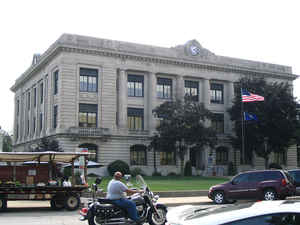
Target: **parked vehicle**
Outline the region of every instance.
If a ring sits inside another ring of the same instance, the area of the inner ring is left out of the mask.
[[[88,188],[84,183],[76,184],[74,170],[72,166],[72,175],[68,185],[63,185],[62,181],[54,176],[53,166],[57,163],[73,163],[81,157],[85,159],[82,166],[84,171],[83,176],[84,180],[86,180],[86,162],[89,156],[94,153],[80,152],[0,152],[0,162],[7,162],[0,165],[0,211],[5,211],[7,208],[7,201],[26,200],[46,200],[50,201],[51,208],[55,210],[60,210],[64,208],[68,210],[74,210],[78,208],[80,204],[80,197],[83,191]]]
[[[294,181],[294,185],[296,186],[296,195],[300,195],[300,169],[292,169],[294,170],[289,170],[287,171]]]
[[[93,196],[91,200],[88,204],[88,208],[82,208],[80,212],[81,216],[80,219],[81,221],[88,220],[88,225],[92,225],[125,224],[135,224],[135,222],[128,218],[126,209],[121,208],[113,204],[111,200],[103,198],[96,198],[95,194],[97,191],[97,185],[101,184],[101,179],[96,179],[96,183],[93,186],[92,190]],[[164,225],[166,221],[167,208],[165,205],[156,203],[160,196],[154,194],[150,190],[143,178],[139,175],[136,176],[137,182],[136,182],[143,190],[143,194],[136,193],[128,198],[135,202],[138,213],[141,220],[152,225]],[[124,178],[129,177],[125,175]]]
[[[217,204],[221,204],[241,199],[256,199],[267,200],[284,199],[288,196],[291,196],[295,194],[295,187],[293,183],[289,178],[289,176],[286,171],[280,170],[263,170],[261,171],[250,171],[241,173],[232,178],[231,181],[221,184],[213,186],[209,190],[208,197],[213,200]]]
[[[264,201],[240,204],[228,205],[205,205],[197,206],[187,205],[175,207],[168,211],[167,216],[167,221],[166,225],[238,225],[300,225],[300,201],[288,200],[279,200],[277,201]]]

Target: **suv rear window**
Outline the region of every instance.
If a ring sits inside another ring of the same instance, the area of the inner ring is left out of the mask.
[[[266,171],[265,173],[264,171],[264,176],[265,180],[275,180],[282,179],[283,177],[283,176],[280,171]]]

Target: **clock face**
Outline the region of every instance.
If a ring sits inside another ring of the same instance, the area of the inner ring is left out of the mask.
[[[194,45],[192,45],[191,47],[190,45],[190,50],[192,55],[196,55],[199,54],[200,49],[198,49],[200,48]]]

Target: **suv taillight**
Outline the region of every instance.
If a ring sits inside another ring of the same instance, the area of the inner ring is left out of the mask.
[[[281,185],[284,186],[288,185],[287,184],[287,183],[286,179],[282,179],[281,181]]]

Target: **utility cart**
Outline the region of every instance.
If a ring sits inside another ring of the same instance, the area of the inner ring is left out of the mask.
[[[74,210],[78,208],[80,204],[80,197],[83,191],[88,188],[86,182],[88,156],[93,153],[81,152],[4,152],[0,152],[0,211],[7,209],[7,201],[16,200],[49,200],[52,209],[59,210],[65,208],[68,210]],[[60,173],[59,167],[67,163],[71,163],[71,176],[69,179],[58,174]],[[81,182],[78,182],[78,177],[75,176],[74,165],[75,160],[79,160],[81,173],[79,171],[75,172],[81,174],[79,178]]]

